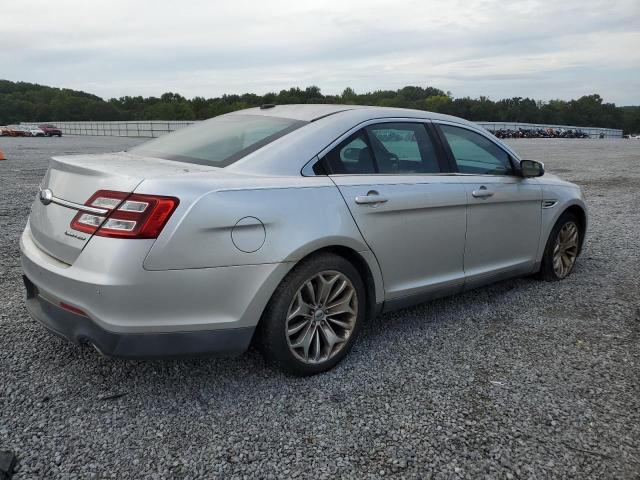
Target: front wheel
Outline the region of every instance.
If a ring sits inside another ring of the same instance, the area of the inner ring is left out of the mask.
[[[547,281],[553,281],[565,279],[573,270],[579,253],[583,233],[581,230],[580,223],[575,215],[569,212],[565,212],[560,217],[554,226],[547,242],[541,265],[540,274],[541,278]]]
[[[322,253],[309,258],[292,269],[275,291],[261,319],[258,345],[266,359],[288,372],[297,375],[313,375],[331,369],[348,353],[355,341],[364,318],[366,301],[364,285],[358,272],[352,264],[342,257],[331,253]]]

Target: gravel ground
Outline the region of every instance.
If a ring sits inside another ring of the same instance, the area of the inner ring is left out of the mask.
[[[237,358],[142,362],[110,360],[51,336],[25,314],[17,242],[49,156],[62,153],[114,151],[139,141],[106,137],[64,137],[60,139],[0,139],[0,147],[10,159],[0,163],[0,431],[0,449],[14,450],[20,460],[15,479],[50,478],[457,478],[640,478],[640,275],[640,142],[629,140],[522,139],[511,142],[525,157],[544,160],[548,170],[583,185],[592,214],[586,250],[570,278],[560,283],[541,283],[529,278],[510,281],[382,316],[369,322],[350,356],[334,371],[311,378],[289,378],[268,367],[254,351]]]

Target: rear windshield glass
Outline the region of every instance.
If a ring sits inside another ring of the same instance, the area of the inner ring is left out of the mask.
[[[142,144],[131,149],[132,153],[165,159],[218,167],[224,167],[229,165],[280,137],[302,126],[308,122],[291,119],[258,115],[246,115],[234,114],[216,117],[193,125]]]

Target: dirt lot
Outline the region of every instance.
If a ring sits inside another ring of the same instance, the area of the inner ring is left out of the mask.
[[[140,140],[105,137],[50,138],[0,138],[0,148],[10,159],[0,163],[0,450],[13,450],[20,459],[16,479],[53,478],[377,478],[640,478],[640,140],[611,140],[523,139],[510,142],[524,157],[543,160],[549,170],[583,186],[592,217],[586,247],[574,273],[564,282],[544,283],[525,277],[382,316],[369,322],[351,355],[336,370],[310,379],[289,378],[265,366],[259,355],[252,351],[239,358],[143,362],[110,360],[51,336],[25,313],[17,242],[49,157],[56,153],[117,151]]]

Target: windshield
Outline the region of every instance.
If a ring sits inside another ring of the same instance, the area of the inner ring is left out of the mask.
[[[308,122],[291,119],[258,115],[248,115],[235,114],[220,116],[204,121],[142,144],[129,150],[133,153],[165,159],[218,167],[225,167],[282,136],[302,126]]]

